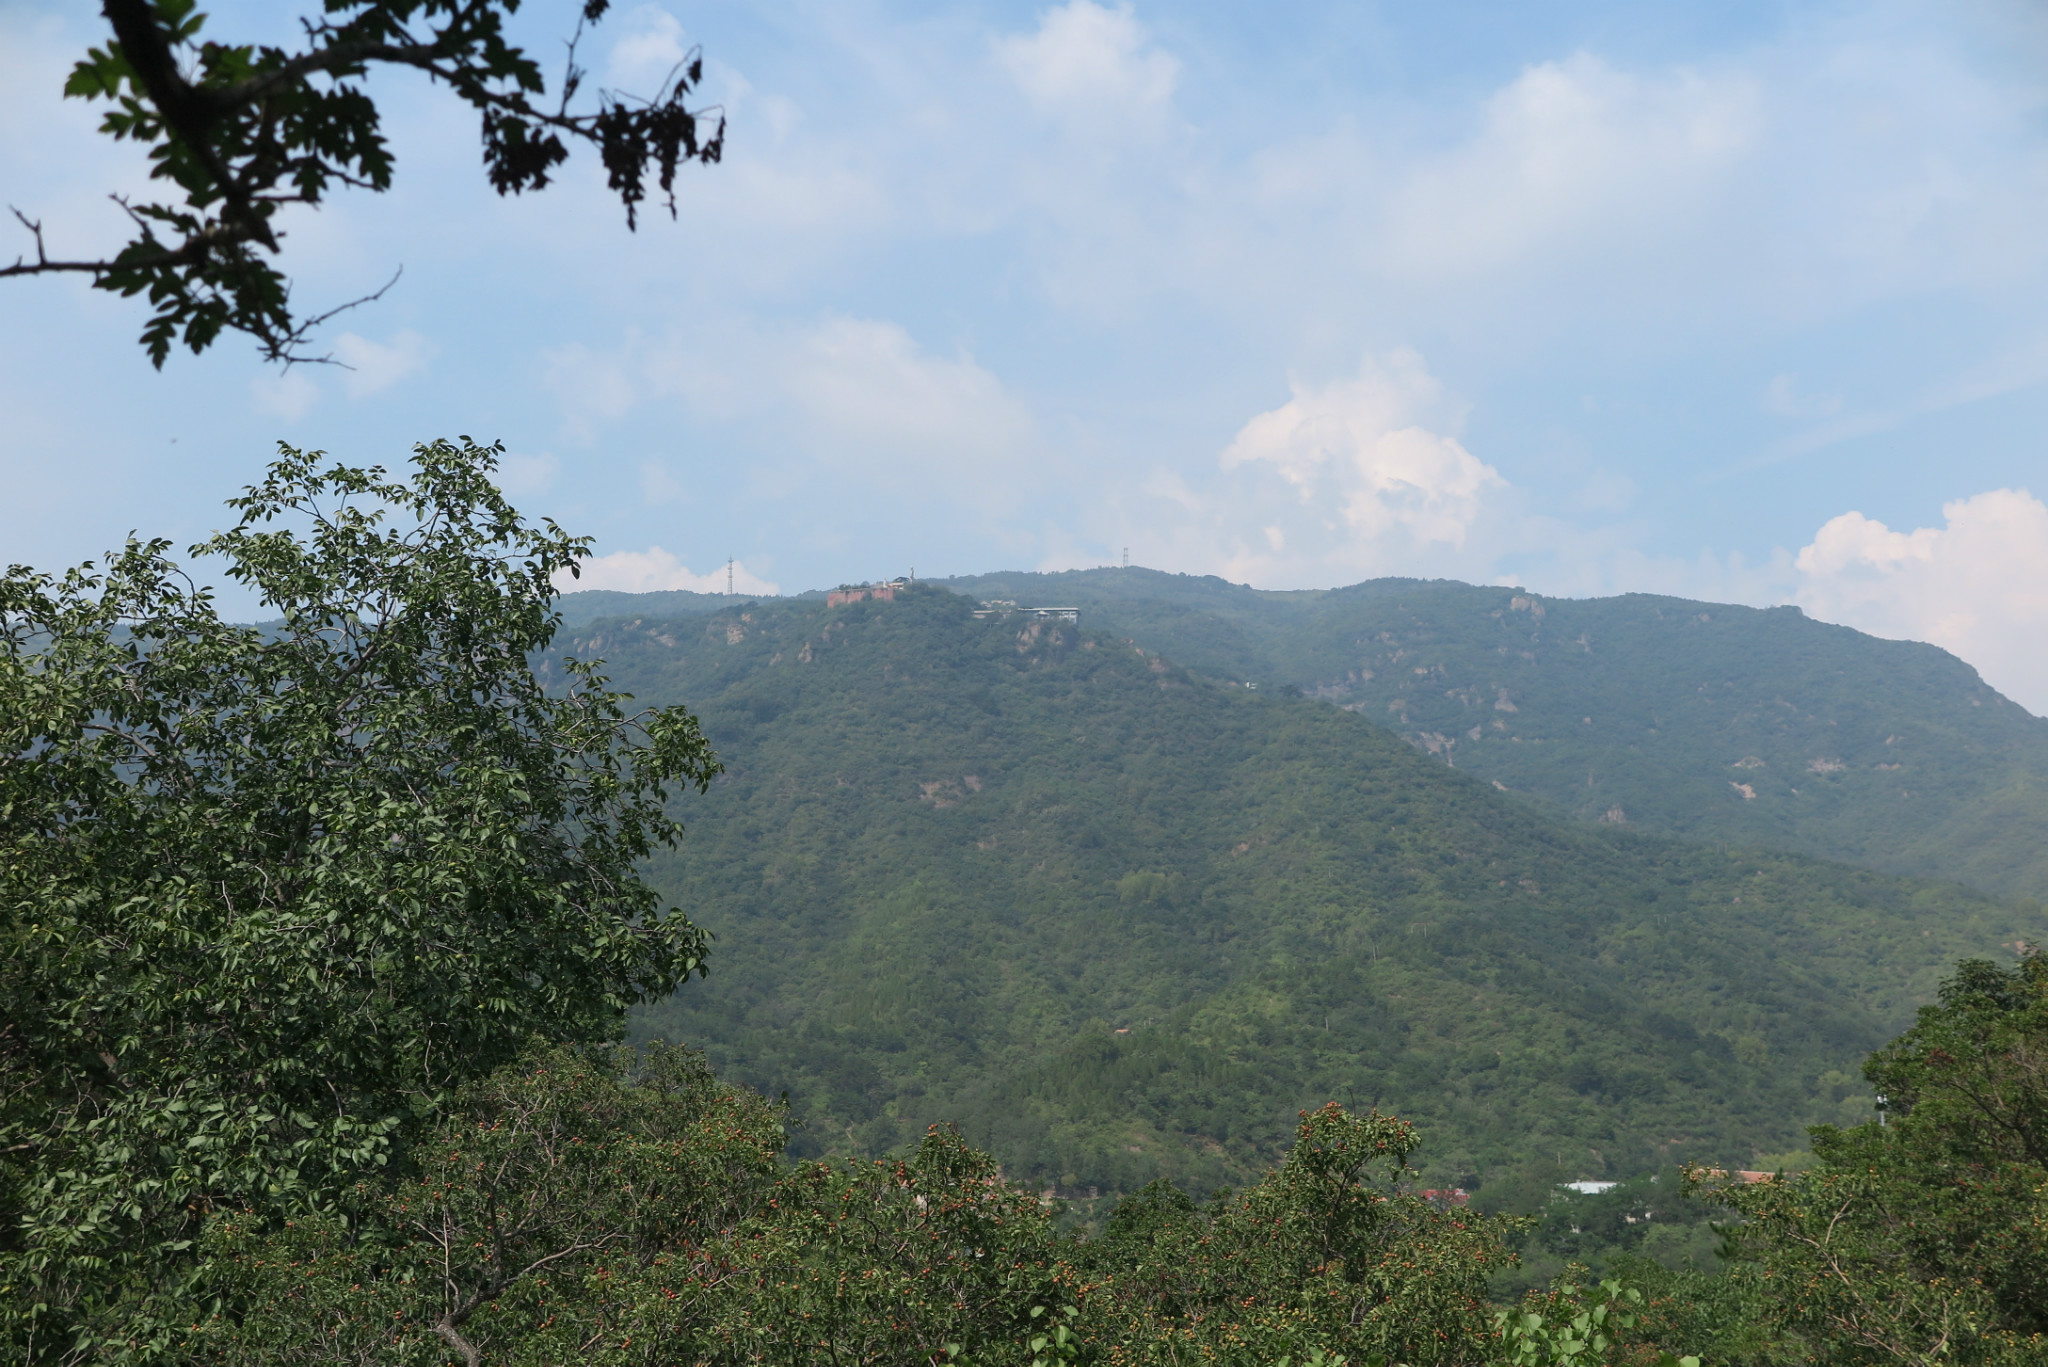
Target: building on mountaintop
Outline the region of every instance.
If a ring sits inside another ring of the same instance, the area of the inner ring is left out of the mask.
[[[892,601],[898,591],[906,587],[906,581],[899,579],[862,586],[843,586],[828,593],[827,600],[828,608],[872,598],[876,601]]]
[[[1011,600],[983,600],[972,615],[978,619],[1024,616],[1044,620],[1056,620],[1078,623],[1080,608],[1071,606],[1061,607],[1023,607]]]

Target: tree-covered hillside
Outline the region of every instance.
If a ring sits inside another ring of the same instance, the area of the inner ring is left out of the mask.
[[[1763,610],[1646,595],[1571,601],[1448,581],[1379,580],[1330,591],[1271,593],[1204,578],[1133,569],[968,578],[948,585],[969,595],[1085,605],[1087,623],[1142,643],[1211,676],[1293,686],[1382,722],[1457,768],[1577,816],[1705,840],[1776,846],[1914,876],[1957,879],[1994,894],[2042,899],[2048,879],[2048,723],[1994,692],[1965,663],[1931,645],[1883,640],[1806,618],[1794,608]]]
[[[606,590],[584,589],[564,595],[556,601],[565,626],[573,629],[608,617],[625,616],[656,616],[666,618],[693,616],[751,603],[754,599],[745,595],[730,595],[682,590],[669,590],[640,593]]]
[[[884,1150],[953,1117],[1020,1175],[1083,1197],[1170,1175],[1193,1187],[1243,1179],[1277,1157],[1300,1109],[1331,1099],[1386,1107],[1422,1124],[1435,1177],[1499,1194],[1686,1157],[1740,1161],[1797,1144],[1800,1124],[1861,1114],[1855,1062],[1903,1025],[1949,963],[2039,933],[2041,917],[1964,893],[1789,856],[1730,852],[1560,821],[1448,767],[1352,713],[1288,692],[1211,682],[1092,626],[972,616],[968,598],[921,587],[889,603],[784,602],[677,619],[604,622],[565,644],[609,659],[615,679],[647,702],[688,701],[729,769],[707,796],[684,804],[690,834],[654,871],[663,888],[717,937],[711,978],[641,1016],[639,1030],[707,1046],[718,1065],[795,1103],[799,1151]]]

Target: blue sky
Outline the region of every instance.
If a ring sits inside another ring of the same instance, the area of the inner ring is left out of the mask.
[[[139,531],[196,540],[280,440],[395,465],[414,440],[460,433],[505,440],[517,501],[599,539],[589,584],[720,588],[728,555],[752,589],[789,591],[867,577],[1134,562],[1275,587],[1329,586],[1381,574],[1445,575],[1572,595],[1647,590],[1750,603],[1797,602],[1818,617],[1949,646],[2038,713],[2048,705],[2048,18],[2022,3],[1104,5],[675,3],[618,7],[587,51],[602,84],[648,91],[694,42],[731,121],[727,162],[684,176],[681,222],[650,218],[632,235],[587,158],[546,194],[501,202],[483,184],[472,117],[404,74],[378,83],[400,167],[390,195],[345,195],[291,223],[286,262],[314,307],[404,276],[384,301],[337,320],[327,341],[354,370],[267,370],[237,341],[152,372],[134,342],[142,311],[68,280],[0,282],[0,552],[54,569]],[[105,193],[143,187],[140,160],[92,133],[97,111],[56,95],[68,62],[99,36],[91,6],[0,2],[0,189],[69,253],[111,245],[122,226]],[[281,35],[293,5],[217,7],[216,35]],[[573,6],[533,0],[520,23],[537,48],[552,50]]]

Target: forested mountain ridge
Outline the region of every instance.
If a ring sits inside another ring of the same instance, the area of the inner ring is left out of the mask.
[[[756,600],[751,595],[730,595],[681,590],[630,592],[616,590],[580,589],[557,598],[557,606],[567,627],[576,628],[605,618],[641,616],[675,618],[704,614],[751,603]]]
[[[1334,1098],[1387,1107],[1423,1124],[1434,1174],[1499,1192],[1682,1157],[1742,1161],[1796,1144],[1802,1122],[1860,1114],[1855,1062],[1905,1023],[1953,959],[2040,934],[2039,912],[1793,856],[1731,852],[1564,823],[1456,771],[1354,715],[1303,697],[1212,682],[1090,625],[972,618],[969,599],[920,587],[889,603],[768,602],[694,617],[603,622],[557,644],[608,660],[614,678],[648,702],[687,700],[730,769],[707,797],[682,804],[690,835],[654,872],[679,905],[718,936],[712,978],[641,1014],[637,1029],[706,1045],[720,1067],[794,1101],[801,1150],[882,1151],[941,1119],[958,1119],[1018,1174],[1074,1192],[1127,1190],[1163,1172],[1193,1186],[1238,1180],[1273,1160],[1300,1108]]]
[[[1113,569],[1050,574],[989,575],[946,582],[970,596],[1070,603],[1087,608],[1087,620],[1215,676],[1290,686],[1369,716],[1458,768],[1586,820],[1617,822],[1694,839],[1768,845],[1915,876],[1957,879],[1994,894],[2042,899],[2048,879],[2048,724],[1989,688],[1966,663],[1931,645],[1885,640],[1806,618],[1794,607],[1763,610],[1649,595],[1571,601],[1451,581],[1377,580],[1330,591],[1263,592],[1209,578]]]

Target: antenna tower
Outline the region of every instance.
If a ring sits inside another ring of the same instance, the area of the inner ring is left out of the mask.
[[[1127,546],[1123,548],[1123,568],[1129,569],[1129,548]]]
[[[728,563],[728,573],[727,596],[734,596],[734,559],[729,556]]]

